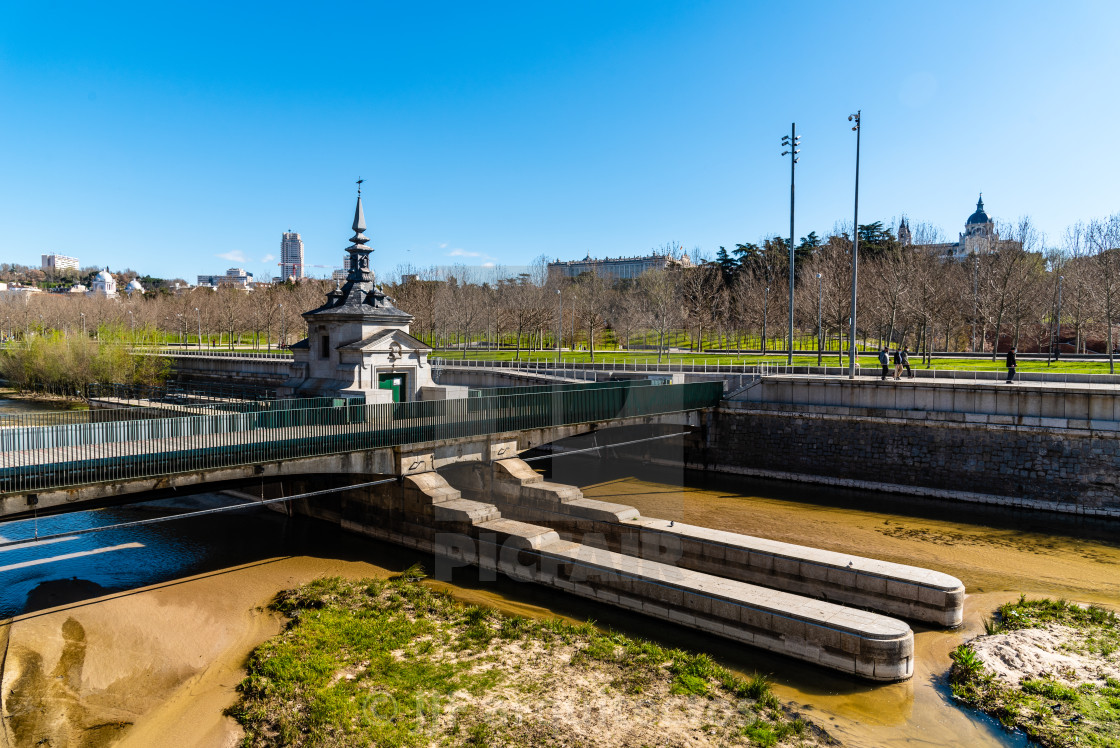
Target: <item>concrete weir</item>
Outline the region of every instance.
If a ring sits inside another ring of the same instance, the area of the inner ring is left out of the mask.
[[[946,627],[957,627],[963,620],[964,585],[957,579],[942,572],[643,516],[631,506],[586,499],[576,487],[546,481],[521,459],[513,458],[493,463],[488,470],[481,466],[470,476],[468,490],[491,499],[505,517],[545,524],[557,530],[565,538],[740,581]]]
[[[504,517],[494,504],[467,499],[435,472],[405,476],[399,486],[383,486],[342,495],[340,518],[345,529],[428,551],[456,563],[470,564],[708,632],[730,639],[877,681],[897,681],[913,676],[913,634],[905,623],[885,616],[821,601],[643,557],[565,540],[551,527]]]

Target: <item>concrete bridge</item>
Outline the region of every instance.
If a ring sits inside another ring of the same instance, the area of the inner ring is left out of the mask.
[[[505,396],[483,391],[472,397],[448,400],[366,404],[340,398],[318,398],[226,404],[204,413],[150,416],[148,409],[126,409],[113,421],[105,411],[91,411],[91,423],[75,423],[73,414],[34,417],[32,426],[16,417],[5,421],[7,428],[0,428],[0,518],[36,511],[64,511],[87,507],[92,502],[221,488],[286,476],[307,475],[407,475],[432,471],[455,462],[498,460],[565,437],[611,427],[651,424],[699,427],[699,411],[717,405],[723,388],[714,382],[672,386],[642,386],[650,383],[615,382],[564,387],[527,387]]]

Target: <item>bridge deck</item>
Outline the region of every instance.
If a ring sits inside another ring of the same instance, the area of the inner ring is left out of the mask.
[[[664,414],[717,406],[723,389],[718,382],[648,387],[619,386],[399,404],[371,404],[187,416],[120,422],[71,424],[0,429],[0,496],[111,481],[164,476],[211,469],[525,430]]]

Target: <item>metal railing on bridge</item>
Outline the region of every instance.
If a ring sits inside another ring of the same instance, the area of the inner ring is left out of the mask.
[[[262,386],[230,385],[205,382],[189,382],[172,380],[159,385],[107,384],[92,383],[87,386],[87,399],[95,400],[101,399],[140,404],[163,403],[182,404],[235,403],[249,401],[267,401],[276,399],[276,389]]]
[[[656,415],[713,407],[721,400],[722,384],[716,381],[681,385],[602,387],[395,404],[346,404],[339,407],[287,408],[239,413],[210,414],[132,421],[23,427],[0,430],[0,493],[25,493],[104,482],[157,477],[204,470],[556,426]]]
[[[616,360],[606,357],[604,361],[592,363],[557,362],[542,360],[499,361],[476,359],[453,359],[433,357],[431,361],[433,369],[452,368],[506,370],[542,375],[552,375],[568,379],[594,379],[602,372],[614,372],[646,374],[670,374],[675,373],[721,375],[737,375],[741,377],[755,377],[789,375],[842,377],[848,375],[847,365],[839,366],[788,365],[775,362],[748,363],[712,360],[694,361],[640,362],[624,358]],[[1066,372],[1017,371],[1015,381],[1070,384],[1120,385],[1120,374],[1098,374]],[[912,363],[915,378],[927,380],[969,382],[1000,381],[1006,378],[1006,370],[946,369],[921,369]],[[866,366],[856,370],[859,377],[878,378],[882,374],[879,366]]]
[[[267,351],[253,350],[205,348],[146,348],[138,347],[133,349],[135,353],[168,356],[213,357],[225,358],[229,357],[284,361],[291,362],[294,356],[290,351],[282,350]]]
[[[313,408],[338,407],[352,401],[342,398],[325,397],[279,400],[254,400],[174,398],[159,399],[154,392],[151,400],[137,396],[129,400],[121,397],[121,402],[131,402],[136,406],[112,407],[102,407],[52,413],[29,413],[9,415],[0,415],[0,429],[151,420],[195,414],[244,413]],[[114,400],[103,393],[113,391],[105,387],[95,399],[101,398],[103,403]],[[135,389],[127,388],[135,394]]]
[[[547,392],[559,392],[569,390],[591,390],[600,388],[621,387],[632,387],[653,385],[660,383],[647,379],[637,379],[635,380],[612,380],[601,382],[589,382],[563,383],[539,385],[518,385],[501,387],[479,388],[471,388],[468,392],[468,397],[483,397],[518,394],[535,394]]]

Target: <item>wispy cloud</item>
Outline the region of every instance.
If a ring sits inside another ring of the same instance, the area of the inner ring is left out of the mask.
[[[456,248],[447,253],[447,256],[458,257],[481,257],[484,255],[480,252],[471,252],[460,248]]]
[[[440,243],[439,246],[440,249],[444,249],[448,247],[448,243],[444,242],[442,243]]]
[[[230,261],[244,263],[246,260],[244,253],[240,250],[233,250],[228,252],[215,255],[216,257]]]
[[[274,260],[275,258],[274,254],[268,253],[270,254],[267,254],[261,258],[261,262],[269,262]]]
[[[486,267],[490,268],[495,267],[495,263],[492,261],[489,261],[482,263],[482,267]]]

